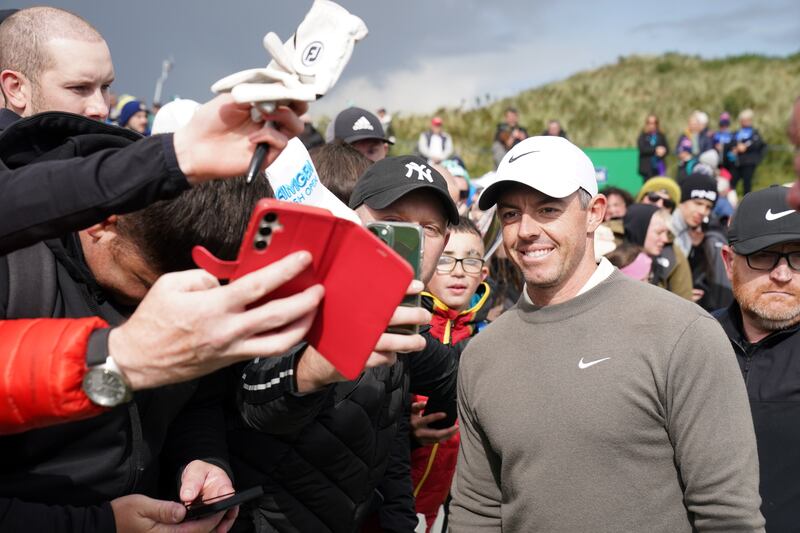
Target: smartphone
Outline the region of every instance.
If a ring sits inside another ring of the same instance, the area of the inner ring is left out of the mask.
[[[231,508],[259,497],[263,494],[263,490],[261,486],[258,486],[239,492],[230,493],[196,503],[186,504],[187,510],[184,521],[198,520],[217,513]]]
[[[395,310],[401,302],[414,275],[410,265],[392,249],[359,224],[336,217],[326,210],[272,199],[261,199],[255,208],[235,261],[219,260],[203,247],[197,245],[193,250],[193,258],[196,264],[218,278],[231,281],[259,269],[296,251],[305,250],[312,254],[312,264],[296,277],[269,293],[254,305],[273,299],[288,297],[318,282],[324,286],[325,294],[306,339],[348,379],[357,379],[380,337],[385,331]]]
[[[367,224],[367,229],[390,247],[409,263],[414,272],[414,278],[420,281],[424,248],[424,233],[422,228],[419,224],[391,221],[380,221]],[[417,334],[420,326],[412,325],[402,326],[394,326],[387,328],[387,332],[405,334]],[[406,296],[400,304],[404,306],[421,307],[421,296],[417,294],[412,296]]]
[[[451,427],[455,424],[457,417],[457,404],[455,396],[449,401],[444,401],[436,397],[427,399],[424,411],[421,415],[425,416],[434,413],[443,412],[447,414],[445,418],[430,423],[428,426],[434,429],[446,429]]]

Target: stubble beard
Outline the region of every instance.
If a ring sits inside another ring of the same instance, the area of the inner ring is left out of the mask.
[[[734,298],[738,303],[743,314],[746,314],[754,324],[760,329],[764,331],[778,331],[787,329],[800,323],[800,306],[792,306],[781,310],[767,304],[759,304],[758,301],[751,298],[750,291],[746,290],[734,280],[733,287]]]

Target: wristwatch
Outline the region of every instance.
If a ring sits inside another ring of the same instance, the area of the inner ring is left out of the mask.
[[[82,386],[83,390],[90,400],[97,405],[104,407],[115,407],[131,400],[133,395],[130,385],[112,357],[108,356],[104,364],[90,366],[83,379]]]

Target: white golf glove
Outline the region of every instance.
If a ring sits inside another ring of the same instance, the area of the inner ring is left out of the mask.
[[[312,101],[324,95],[334,85],[350,58],[356,41],[363,39],[367,34],[367,28],[363,21],[331,0],[316,0],[292,37],[283,44],[275,33],[270,32],[265,35],[263,45],[273,58],[266,68],[244,70],[217,81],[211,88],[216,93],[231,92],[237,102],[255,104],[293,100]]]

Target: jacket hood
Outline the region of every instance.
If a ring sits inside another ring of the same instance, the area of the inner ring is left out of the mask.
[[[56,160],[89,155],[103,149],[124,147],[142,138],[138,133],[74,114],[61,112],[46,112],[15,121],[0,133],[0,159],[10,170],[35,162]]]

